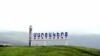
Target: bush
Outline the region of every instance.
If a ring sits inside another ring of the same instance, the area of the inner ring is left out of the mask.
[[[4,45],[0,45],[0,47],[4,47]]]

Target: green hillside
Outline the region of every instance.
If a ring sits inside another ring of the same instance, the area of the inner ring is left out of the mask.
[[[82,47],[76,46],[45,46],[47,47],[43,46],[39,47],[40,46],[36,47],[0,47],[0,56],[100,56],[100,50],[89,48]]]

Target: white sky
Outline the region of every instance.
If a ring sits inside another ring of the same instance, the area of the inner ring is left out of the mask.
[[[10,1],[6,0],[0,0],[0,31],[8,30],[11,31],[28,31],[28,29],[29,25],[33,25],[33,31],[38,32],[57,32],[66,31],[76,33],[95,33],[100,34],[100,1],[98,0],[60,0],[62,1],[58,0],[41,0],[43,1],[39,0],[33,0],[35,1],[29,0],[8,0]]]

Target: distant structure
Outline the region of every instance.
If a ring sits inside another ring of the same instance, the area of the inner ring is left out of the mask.
[[[29,47],[31,47],[31,43],[32,35],[32,25],[30,25],[29,28]]]

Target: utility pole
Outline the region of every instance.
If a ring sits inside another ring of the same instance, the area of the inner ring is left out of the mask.
[[[32,35],[32,25],[30,25],[29,28],[29,47],[31,47],[31,43],[32,39],[31,41]]]

